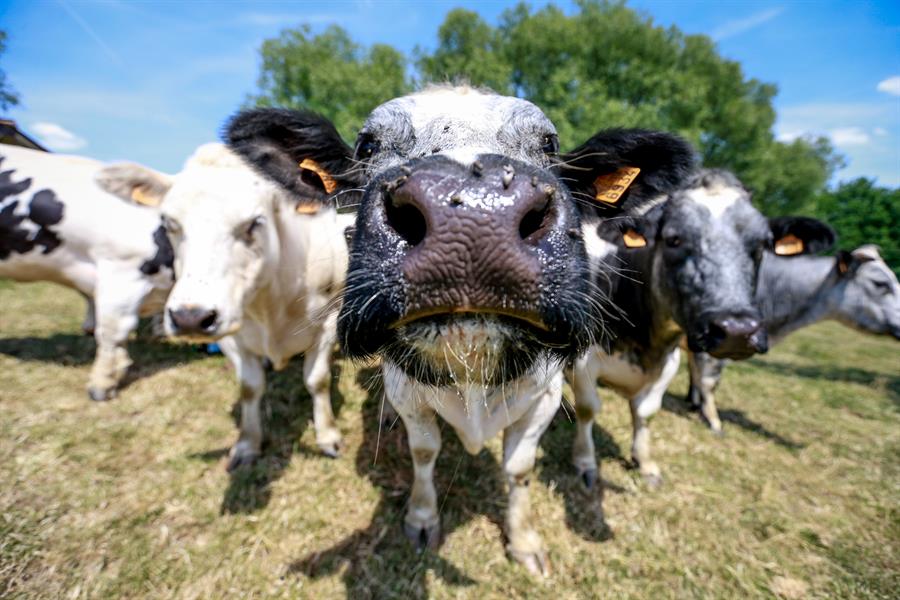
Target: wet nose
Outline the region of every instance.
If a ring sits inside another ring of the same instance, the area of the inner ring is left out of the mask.
[[[711,319],[708,332],[709,353],[718,358],[726,358],[739,359],[746,358],[756,353],[764,353],[768,350],[767,333],[760,319],[752,316],[718,315]]]
[[[384,225],[405,241],[402,269],[407,284],[409,310],[501,308],[511,312],[536,312],[542,269],[542,256],[557,255],[566,242],[561,215],[562,205],[561,192],[554,177],[542,169],[500,157],[486,157],[467,167],[444,160],[404,171],[384,186]]]
[[[174,329],[179,334],[210,334],[216,329],[218,322],[218,314],[216,310],[196,307],[183,307],[176,309],[169,309],[169,316]]]

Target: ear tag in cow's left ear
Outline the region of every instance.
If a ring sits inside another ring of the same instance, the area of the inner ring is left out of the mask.
[[[626,248],[639,248],[647,246],[647,241],[645,237],[632,228],[628,228],[623,235],[624,244]]]
[[[159,198],[147,193],[145,185],[137,185],[132,188],[130,195],[133,201],[143,206],[156,207],[160,204]]]
[[[616,204],[620,199],[627,189],[634,181],[640,172],[640,168],[636,167],[623,167],[614,172],[597,177],[594,181],[595,199],[600,202],[607,204]]]
[[[785,256],[791,256],[801,254],[804,250],[804,244],[801,239],[792,234],[788,234],[775,242],[774,251],[776,255]]]

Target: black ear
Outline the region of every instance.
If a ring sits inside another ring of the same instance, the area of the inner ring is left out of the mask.
[[[790,256],[802,254],[817,254],[831,249],[835,244],[837,237],[835,231],[826,223],[810,217],[793,217],[789,216],[768,219],[773,235],[775,253],[782,256]]]
[[[223,137],[227,145],[263,175],[273,180],[305,201],[323,201],[341,190],[358,186],[360,177],[353,168],[352,156],[353,151],[341,138],[332,123],[323,117],[312,112],[270,108],[244,110],[237,114],[225,125]]]
[[[612,129],[599,132],[582,145],[561,157],[560,175],[569,186],[581,206],[588,202],[596,208],[596,213],[604,216],[623,212],[631,213],[657,198],[678,188],[695,167],[695,154],[691,146],[683,139],[673,134],[637,129]]]

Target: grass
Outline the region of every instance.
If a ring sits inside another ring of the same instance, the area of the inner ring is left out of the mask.
[[[829,323],[799,332],[768,355],[729,367],[718,396],[727,435],[716,439],[682,403],[687,377],[681,372],[652,425],[655,451],[667,480],[660,490],[648,491],[627,464],[630,430],[627,403],[607,392],[596,435],[605,483],[605,495],[586,493],[567,462],[574,427],[561,411],[543,440],[533,492],[534,511],[553,560],[554,576],[539,583],[505,558],[500,524],[505,506],[497,440],[475,457],[467,455],[446,426],[437,471],[445,539],[438,553],[415,554],[407,545],[400,529],[411,473],[402,426],[378,433],[379,392],[369,383],[374,370],[339,361],[335,368],[334,402],[347,446],[341,458],[331,461],[316,453],[308,398],[302,388],[299,361],[269,379],[266,411],[271,440],[260,464],[231,476],[224,471],[225,454],[235,435],[237,386],[223,357],[207,357],[186,347],[136,340],[130,345],[136,364],[119,398],[107,404],[90,403],[84,390],[94,345],[78,333],[84,305],[78,295],[51,285],[0,284],[0,597],[47,598],[152,597],[156,598],[291,597],[581,598],[802,597],[895,598],[900,587],[900,356],[895,341],[864,336]]]

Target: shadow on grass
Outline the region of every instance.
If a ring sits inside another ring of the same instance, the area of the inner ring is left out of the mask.
[[[323,455],[318,448],[299,445],[298,440],[312,420],[312,401],[303,382],[302,358],[297,356],[280,372],[268,371],[265,392],[262,402],[264,442],[260,458],[252,465],[241,467],[231,472],[229,485],[224,494],[220,510],[222,514],[253,513],[267,506],[271,499],[271,485],[282,476],[296,451],[324,461],[334,460]],[[337,384],[341,374],[341,367],[338,361],[333,362],[331,384],[331,402],[336,415],[345,402]],[[205,452],[194,456],[203,460],[217,461],[228,454],[229,448]],[[232,415],[237,429],[240,423],[240,401],[236,401],[232,408]]]
[[[896,410],[900,410],[900,376],[866,370],[854,367],[842,367],[831,364],[813,365],[798,365],[789,363],[766,360],[764,361],[755,361],[754,366],[782,375],[818,380],[844,382],[870,386],[878,382],[885,381],[885,386]]]
[[[427,598],[429,594],[426,574],[430,571],[449,585],[468,586],[477,583],[440,555],[440,550],[418,553],[404,535],[402,527],[412,479],[412,466],[404,428],[399,420],[391,426],[380,426],[383,395],[379,372],[375,369],[360,370],[357,381],[368,392],[363,407],[363,440],[356,457],[356,471],[380,490],[380,497],[369,526],[356,531],[326,550],[314,552],[292,563],[288,570],[316,578],[342,571],[348,598],[369,597]],[[435,485],[438,492],[443,537],[476,515],[486,515],[501,534],[506,498],[501,469],[489,451],[484,450],[474,457],[466,453],[451,428],[441,420],[442,446],[435,470]]]
[[[78,367],[92,364],[95,356],[96,346],[94,339],[88,335],[66,334],[54,334],[47,337],[12,337],[0,338],[0,353],[25,361],[47,362],[61,365]],[[120,392],[136,381],[181,364],[204,358],[205,354],[193,347],[149,339],[137,338],[128,341],[128,351],[133,363],[118,389]]]

